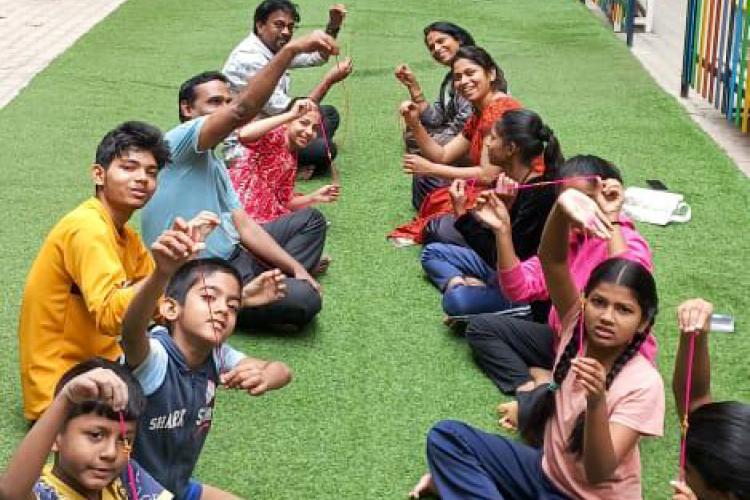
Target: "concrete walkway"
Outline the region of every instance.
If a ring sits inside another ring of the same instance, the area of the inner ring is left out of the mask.
[[[680,98],[680,91],[684,36],[687,2],[683,0],[656,0],[655,5],[654,25],[652,33],[635,33],[632,51],[652,77],[666,92],[675,97],[681,105],[685,107],[691,117],[729,156],[746,175],[750,177],[750,134],[743,134],[735,127],[729,124],[724,116],[707,101],[691,89],[688,98]]]
[[[30,82],[33,77],[97,23],[126,0],[0,0],[0,108],[4,107]]]

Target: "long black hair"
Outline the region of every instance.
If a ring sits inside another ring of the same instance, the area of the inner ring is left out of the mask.
[[[444,21],[437,21],[426,26],[423,31],[425,44],[427,43],[427,37],[430,32],[440,32],[452,37],[458,42],[459,47],[475,45],[474,39],[470,33],[462,27],[450,22]],[[459,109],[455,89],[452,83],[453,79],[452,72],[448,71],[442,81],[440,86],[438,102],[443,108],[446,121],[451,121],[457,116]]]
[[[496,79],[490,84],[493,90],[505,93],[508,87],[507,82],[505,78],[504,73],[487,51],[480,47],[474,46],[461,46],[457,52],[452,62],[452,67],[454,67],[457,61],[461,59],[466,59],[479,66],[488,72],[494,71],[496,74]]]
[[[705,404],[690,413],[686,442],[687,461],[700,475],[708,487],[714,490],[726,493],[731,493],[740,500],[750,499],[750,405],[732,401]]]
[[[626,287],[631,290],[641,309],[642,319],[646,319],[648,326],[642,331],[636,332],[631,340],[616,359],[606,378],[606,389],[608,390],[616,377],[622,369],[638,352],[648,333],[648,328],[652,325],[658,310],[658,300],[655,282],[651,273],[642,264],[622,258],[611,258],[600,263],[592,272],[584,289],[584,295],[588,296],[600,283],[610,283]],[[553,381],[555,389],[541,389],[546,392],[534,401],[534,407],[528,411],[529,417],[522,430],[522,437],[531,444],[540,446],[547,421],[556,409],[554,390],[559,390],[570,369],[572,360],[576,357],[578,350],[578,337],[573,335],[563,351],[553,371]],[[578,456],[582,453],[585,411],[577,419],[576,424],[568,439],[567,451]],[[584,315],[582,310],[579,324],[584,321]]]
[[[495,132],[506,141],[513,143],[518,147],[522,160],[526,165],[530,165],[533,159],[544,152],[545,177],[556,178],[558,169],[564,161],[560,145],[552,129],[545,124],[537,113],[527,109],[520,109],[507,112],[494,123]]]

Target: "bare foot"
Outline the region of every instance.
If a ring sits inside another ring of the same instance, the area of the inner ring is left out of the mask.
[[[431,494],[436,495],[437,493],[432,477],[430,473],[425,473],[414,487],[409,493],[409,498],[416,499],[420,498],[424,494]]]
[[[447,291],[457,286],[464,286],[468,284],[463,276],[454,276],[454,277],[450,279],[447,283],[445,287],[445,291]]]
[[[512,401],[510,402],[499,404],[496,409],[499,417],[498,424],[501,427],[507,430],[513,431],[517,431],[518,427],[518,401]]]
[[[332,257],[324,255],[321,258],[316,267],[312,272],[313,276],[317,276],[325,273],[329,267],[332,261]]]
[[[271,303],[281,299],[286,295],[286,284],[284,283],[285,275],[278,269],[273,269],[259,274],[243,287],[242,294],[242,307],[257,307]]]
[[[471,276],[467,276],[463,279],[465,279],[465,285],[468,286],[486,286],[486,283],[479,279]]]

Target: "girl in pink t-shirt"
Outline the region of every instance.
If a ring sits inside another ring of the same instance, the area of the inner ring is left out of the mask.
[[[643,265],[623,258],[612,258],[601,263],[591,273],[581,298],[569,269],[567,237],[572,226],[604,239],[612,237],[612,225],[595,202],[578,190],[570,189],[560,195],[545,226],[539,253],[552,302],[563,320],[559,351],[551,383],[537,387],[524,436],[538,442],[543,437],[540,449],[483,432],[458,422],[447,421],[436,424],[427,437],[427,454],[431,475],[423,480],[413,494],[417,495],[431,483],[443,499],[460,498],[564,498],[636,500],[642,498],[638,442],[641,436],[657,436],[663,434],[664,388],[658,370],[638,351],[657,312],[657,294],[653,277]]]
[[[335,184],[326,185],[309,194],[296,194],[294,188],[297,171],[297,152],[305,147],[317,136],[321,118],[318,107],[311,100],[303,99],[295,102],[288,112],[251,122],[239,130],[239,142],[245,147],[239,158],[232,161],[229,172],[230,178],[244,209],[252,219],[261,224],[267,223],[292,212],[320,203],[330,203],[336,201],[339,195],[339,186]]]

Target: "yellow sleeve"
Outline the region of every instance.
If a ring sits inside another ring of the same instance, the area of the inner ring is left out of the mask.
[[[119,336],[124,314],[133,296],[134,292],[112,241],[112,236],[102,227],[85,228],[81,227],[71,232],[65,244],[64,256],[66,271],[70,274],[81,293],[87,309],[93,318],[98,331],[106,335]]]

